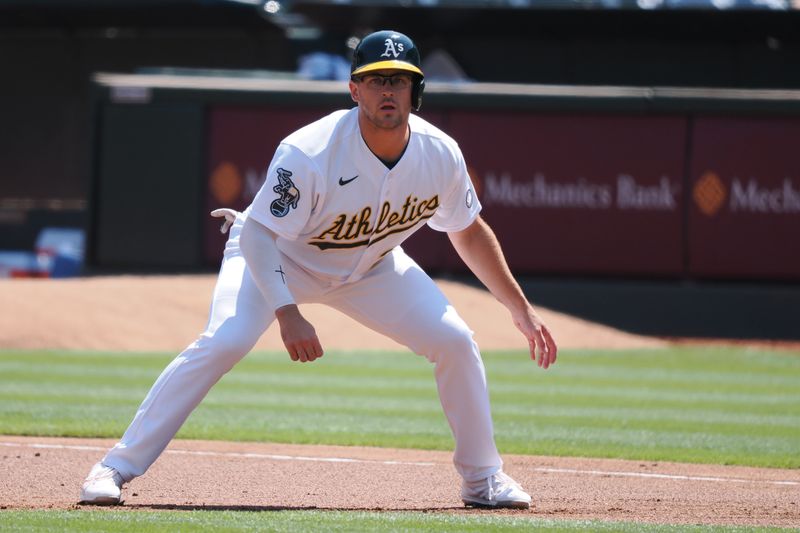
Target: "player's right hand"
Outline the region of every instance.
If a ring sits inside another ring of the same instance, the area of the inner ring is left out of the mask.
[[[276,318],[279,323],[281,336],[292,361],[309,362],[323,356],[324,353],[314,327],[300,313],[297,305],[292,304],[281,307],[275,311]]]
[[[219,218],[224,218],[224,221],[220,228],[220,232],[223,234],[227,233],[228,229],[233,225],[239,213],[233,209],[223,208],[222,208],[211,211],[211,216]]]

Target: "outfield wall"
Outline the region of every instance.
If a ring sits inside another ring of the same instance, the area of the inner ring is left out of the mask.
[[[800,171],[793,159],[793,145],[800,136],[799,95],[793,92],[567,87],[482,84],[430,86],[421,115],[451,134],[463,149],[486,218],[496,230],[513,270],[520,274],[675,279],[800,280]],[[219,206],[245,208],[257,191],[276,145],[290,131],[332,110],[350,105],[344,83],[222,80],[108,75],[96,78],[96,170],[94,182],[92,260],[97,267],[132,266],[174,268],[219,264],[224,238],[206,213]],[[406,246],[424,266],[434,271],[459,272],[465,268],[440,235],[424,228]],[[137,210],[161,214],[143,217],[133,225]]]

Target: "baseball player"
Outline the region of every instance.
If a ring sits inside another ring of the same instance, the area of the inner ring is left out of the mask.
[[[230,231],[206,330],[161,373],[121,439],[91,471],[82,487],[80,501],[95,504],[119,504],[122,485],[147,471],[212,386],[249,352],[273,320],[278,322],[285,347],[293,361],[310,362],[324,355],[313,325],[303,317],[296,304],[311,302],[327,304],[422,355],[435,365],[435,377],[442,405],[455,439],[454,465],[463,479],[461,497],[466,506],[528,508],[532,498],[504,472],[495,444],[484,365],[471,331],[427,274],[398,246],[424,224],[447,234],[461,258],[511,314],[515,324],[528,341],[531,358],[545,369],[556,361],[557,349],[553,338],[512,277],[493,232],[479,216],[480,207],[457,142],[410,111],[419,109],[425,82],[418,49],[409,37],[393,31],[381,31],[365,36],[354,52],[349,90],[356,107],[331,114],[289,135],[278,147],[268,169],[265,183],[246,211],[229,215]]]

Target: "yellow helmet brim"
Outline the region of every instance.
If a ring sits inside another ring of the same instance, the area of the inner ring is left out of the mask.
[[[389,60],[385,61],[381,61],[364,65],[350,73],[353,76],[360,75],[369,72],[380,70],[401,70],[414,73],[424,77],[423,73],[419,68],[412,64],[407,62],[394,60]]]

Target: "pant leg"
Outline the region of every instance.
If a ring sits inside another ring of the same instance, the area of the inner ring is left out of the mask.
[[[478,347],[472,337],[473,333],[432,280],[416,263],[401,250],[396,249],[362,279],[339,288],[327,294],[323,302],[342,311],[368,327],[393,339],[434,363],[434,371],[440,400],[456,442],[454,461],[457,470],[466,481],[474,481],[485,478],[499,470],[503,466],[495,444],[485,371]]]
[[[238,245],[238,239],[243,221],[241,217],[233,226],[213,296],[208,323],[204,332],[170,363],[155,382],[120,441],[108,453],[102,462],[118,470],[126,481],[142,475],[160,455],[191,413],[202,400],[214,384],[249,352],[274,319],[274,314],[250,276]],[[287,282],[298,302],[305,300],[315,288],[307,276],[287,261]]]
[[[224,260],[215,290],[208,325],[203,333],[168,365],[153,385],[119,443],[113,447],[102,461],[118,470],[126,481],[142,475],[159,456],[191,413],[217,381],[251,350],[272,319],[270,313],[257,288],[246,273],[244,259],[240,256]]]

